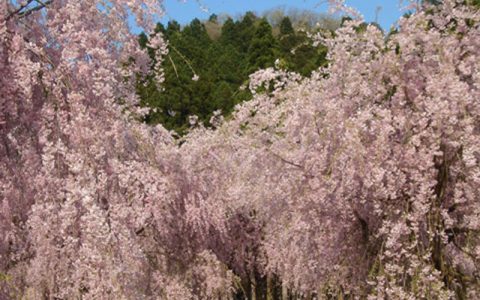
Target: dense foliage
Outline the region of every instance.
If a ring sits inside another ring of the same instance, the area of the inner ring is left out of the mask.
[[[306,76],[319,67],[326,65],[326,48],[322,46],[314,47],[306,32],[295,30],[288,16],[283,17],[274,29],[265,18],[259,18],[250,12],[237,21],[229,18],[220,23],[215,15],[211,16],[208,22],[200,22],[197,18],[182,29],[176,21],[170,21],[166,28],[161,24],[157,24],[156,33],[161,33],[168,42],[168,53],[162,64],[165,80],[160,88],[154,80],[148,78],[139,82],[138,89],[143,105],[152,109],[146,117],[147,123],[152,124],[160,123],[166,128],[182,134],[190,127],[190,118],[195,115],[199,122],[210,125],[209,120],[217,111],[226,116],[232,112],[235,105],[252,98],[248,89],[241,89],[242,85],[248,85],[249,75],[258,70],[274,66],[277,59],[282,66]],[[149,37],[145,34],[141,34],[139,39],[142,47],[147,48]],[[221,32],[215,36],[213,28]],[[150,49],[151,57],[155,54]]]
[[[386,37],[376,26],[362,26],[354,11],[337,1],[330,2],[354,16],[332,35],[315,35],[314,42],[328,46],[328,66],[319,68],[308,78],[277,65],[249,75],[249,88],[254,98],[236,107],[228,122],[216,113],[210,122],[215,129],[198,125],[177,141],[160,125],[151,127],[140,122],[145,114],[136,93],[139,75],[156,78],[157,86],[162,86],[167,46],[160,34],[148,40],[152,61],[126,27],[128,15],[133,13],[148,32],[152,32],[158,1],[32,0],[22,1],[0,1],[0,199],[0,299],[349,299],[479,299],[480,289],[480,10],[471,1],[445,0],[435,6],[424,4],[399,21],[399,29]]]

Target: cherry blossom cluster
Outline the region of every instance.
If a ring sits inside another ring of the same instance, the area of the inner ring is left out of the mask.
[[[156,53],[153,63],[139,47],[127,24],[131,15],[148,31],[161,11],[161,1],[37,0],[12,1],[0,0],[0,205],[0,299],[233,299],[237,294],[252,298],[263,289],[270,299],[274,293],[283,297],[398,299],[475,299],[480,297],[480,57],[480,11],[463,0],[446,0],[435,6],[426,4],[399,20],[399,28],[386,35],[375,26],[361,27],[361,20],[352,19],[330,36],[316,36],[329,47],[329,65],[314,72],[309,78],[275,68],[259,71],[249,77],[254,99],[237,106],[234,115],[224,119],[218,111],[213,117],[214,129],[206,128],[192,117],[192,129],[187,136],[176,139],[161,126],[151,127],[143,124],[134,85],[153,69],[160,85],[162,81],[160,63],[166,54],[166,43],[159,34],[149,45]],[[342,1],[332,1],[341,9],[346,9]]]

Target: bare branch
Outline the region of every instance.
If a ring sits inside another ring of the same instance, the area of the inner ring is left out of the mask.
[[[279,159],[283,162],[287,164],[291,165],[302,170],[306,169],[301,165],[290,161],[284,158],[270,150],[269,152]]]
[[[19,7],[8,15],[5,19],[7,21],[17,14],[21,13],[21,11],[30,5],[34,0],[29,0],[24,4],[20,5],[20,7]]]
[[[53,2],[53,0],[49,0],[44,2],[37,0],[35,0],[39,5],[24,11],[18,14],[20,18],[22,18],[26,17],[32,13],[40,10],[47,6]]]

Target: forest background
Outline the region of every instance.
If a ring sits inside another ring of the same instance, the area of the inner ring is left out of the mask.
[[[154,32],[162,34],[169,42],[167,58],[162,63],[165,76],[165,81],[160,88],[155,84],[154,75],[139,83],[138,90],[143,105],[152,109],[145,119],[148,124],[156,124],[160,123],[168,129],[182,135],[191,125],[191,116],[208,126],[211,117],[215,114],[230,115],[235,105],[252,98],[251,92],[247,89],[249,76],[256,71],[275,66],[307,76],[314,70],[327,64],[327,49],[324,45],[314,46],[309,36],[320,31],[327,31],[331,33],[341,25],[342,20],[334,16],[307,11],[274,9],[266,12],[261,17],[250,11],[235,20],[227,15],[218,16],[213,14],[206,20],[195,19],[185,26],[174,20],[169,21],[166,27],[159,22]],[[146,48],[150,38],[144,33],[140,33],[139,42],[142,48]],[[151,59],[154,59],[154,51],[150,50]]]

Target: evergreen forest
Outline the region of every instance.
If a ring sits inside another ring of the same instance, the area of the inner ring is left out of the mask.
[[[162,64],[165,80],[159,88],[153,77],[148,77],[137,84],[142,105],[151,108],[144,120],[149,124],[160,124],[182,136],[191,125],[190,117],[195,116],[206,126],[210,125],[210,118],[216,112],[228,117],[236,105],[253,97],[248,88],[249,75],[258,70],[276,66],[308,77],[313,70],[327,65],[327,47],[320,45],[315,47],[309,36],[319,31],[328,31],[335,28],[341,21],[324,16],[316,16],[316,18],[328,21],[331,28],[324,28],[310,24],[315,17],[305,12],[300,16],[292,16],[296,22],[292,22],[289,16],[277,11],[273,11],[260,18],[254,12],[248,12],[236,20],[226,16],[221,19],[213,13],[207,21],[195,19],[183,27],[176,21],[172,20],[165,27],[161,22],[156,25],[155,33],[163,35],[168,42],[168,53]],[[141,48],[147,48],[150,37],[143,33],[138,37]],[[153,60],[154,52],[149,48]]]

